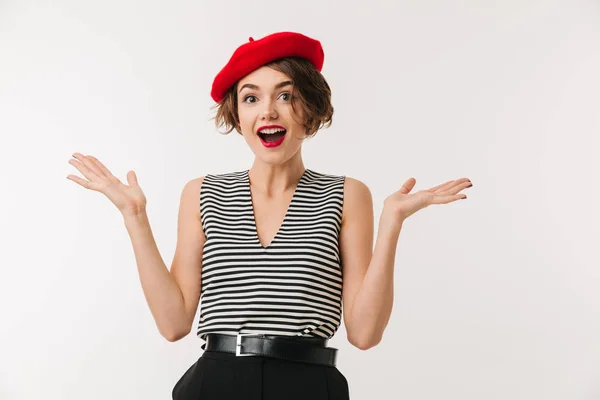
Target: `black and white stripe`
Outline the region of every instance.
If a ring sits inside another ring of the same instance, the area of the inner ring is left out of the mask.
[[[340,326],[342,311],[342,279],[339,240],[343,202],[344,176],[329,175],[306,169],[298,184],[279,230],[269,245],[265,247],[259,242],[253,211],[248,170],[221,174],[207,174],[200,189],[200,208],[202,225],[206,238],[203,250],[200,313],[197,335],[205,342],[207,333],[257,333],[331,338]]]

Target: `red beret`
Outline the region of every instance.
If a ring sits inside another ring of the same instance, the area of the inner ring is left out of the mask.
[[[229,88],[246,75],[267,63],[284,57],[295,56],[304,58],[311,62],[317,70],[321,71],[324,60],[324,53],[320,42],[299,33],[291,32],[277,32],[255,41],[251,36],[248,42],[238,47],[228,62],[216,76],[212,85],[211,96],[215,102],[220,102]]]

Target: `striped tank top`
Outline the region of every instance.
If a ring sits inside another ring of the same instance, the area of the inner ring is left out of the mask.
[[[279,230],[269,245],[265,247],[260,243],[257,232],[250,189],[249,170],[205,176],[200,192],[200,217],[206,240],[203,248],[199,322],[196,335],[206,344],[206,333],[236,334],[241,333],[257,333],[279,335],[331,338],[340,326],[342,313],[342,264],[339,249],[343,201],[344,176],[329,175],[306,169],[298,183]]]

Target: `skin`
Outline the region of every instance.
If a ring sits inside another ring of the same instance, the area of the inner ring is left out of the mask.
[[[385,198],[379,221],[378,235],[373,249],[374,220],[372,194],[365,183],[347,176],[344,185],[344,201],[340,239],[340,251],[343,262],[343,317],[349,342],[359,349],[366,350],[380,343],[392,312],[395,253],[403,222],[416,212],[431,205],[447,204],[466,197],[461,191],[473,184],[466,178],[452,180],[428,189],[411,193],[416,183],[415,178],[410,178],[396,191]],[[201,282],[202,249],[206,239],[202,229],[197,198],[204,177],[193,179],[184,186],[181,194],[178,218],[177,245],[170,269],[165,264],[155,243],[146,212],[146,199],[133,170],[127,173],[128,185],[123,184],[94,156],[75,153],[69,163],[79,170],[86,179],[71,174],[67,178],[87,189],[103,193],[120,211],[133,246],[143,291],[160,333],[169,341],[179,340],[190,332],[199,302]],[[305,169],[302,159],[302,138],[306,133],[302,124],[303,116],[300,105],[296,107],[298,114],[292,110],[292,85],[277,87],[282,82],[290,80],[285,74],[263,66],[241,79],[238,84],[238,123],[244,139],[255,157],[249,172],[254,212],[259,239],[264,246],[270,243],[280,227],[296,186]],[[276,148],[263,147],[256,130],[262,125],[282,125],[287,131],[283,144]]]
[[[305,169],[302,158],[302,139],[306,133],[302,122],[304,118],[300,104],[292,96],[293,84],[282,85],[291,80],[286,74],[267,67],[261,67],[241,79],[237,86],[238,125],[245,141],[255,157],[249,172],[251,191],[259,238],[264,247],[268,245],[278,231],[297,184]],[[266,125],[282,125],[287,131],[282,144],[275,148],[268,148],[263,145],[257,133],[259,128]],[[296,114],[292,108],[292,102],[295,102]]]

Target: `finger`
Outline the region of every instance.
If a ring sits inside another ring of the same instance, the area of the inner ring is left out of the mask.
[[[90,182],[75,175],[70,174],[70,175],[67,176],[67,179],[71,180],[87,189],[91,189],[90,188],[89,186]]]
[[[109,177],[113,175],[109,169],[102,163],[96,158],[94,156],[88,155],[87,157],[91,160],[104,175],[105,176]]]
[[[468,179],[467,181],[453,186],[444,191],[437,192],[436,194],[439,195],[454,195],[464,189],[472,186],[472,184]]]
[[[73,159],[69,159],[69,163],[79,170],[84,176],[86,178],[90,181],[100,179],[96,174],[85,165],[78,160]]]
[[[461,179],[449,181],[442,185],[440,185],[433,191],[437,194],[444,194],[444,192],[447,192],[451,190],[457,185],[459,185],[466,182],[470,182],[471,181],[467,178],[461,178]]]
[[[429,189],[427,190],[433,192],[434,192],[439,189],[454,182],[454,180],[452,180],[436,186]]]
[[[438,195],[434,196],[432,200],[431,199],[431,204],[445,204],[456,201],[456,200],[465,199],[467,198],[467,196],[463,194],[457,194],[455,195],[441,195],[443,196]]]
[[[404,194],[408,194],[414,187],[416,183],[416,179],[413,177],[411,177],[405,182],[399,190],[400,193]]]
[[[77,159],[81,162],[90,170],[95,174],[100,177],[103,175],[100,171],[88,157],[79,153],[75,153],[74,152],[73,157]]]
[[[79,153],[74,153],[73,156],[75,158],[83,164],[88,170],[92,172],[98,177],[102,177],[103,175],[100,171],[94,164],[92,161],[85,156]]]
[[[128,184],[132,187],[139,187],[139,186],[136,174],[134,174],[136,173],[132,170],[127,173],[127,178]]]

